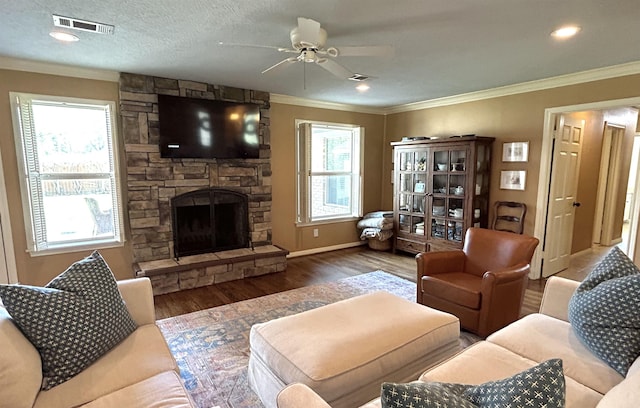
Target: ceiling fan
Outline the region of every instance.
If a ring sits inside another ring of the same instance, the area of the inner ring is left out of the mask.
[[[290,31],[291,48],[255,45],[219,43],[220,45],[247,46],[275,49],[280,52],[297,54],[297,56],[288,57],[262,71],[263,74],[276,71],[296,62],[315,63],[337,77],[343,79],[350,79],[356,81],[363,81],[369,78],[368,76],[352,72],[333,59],[342,56],[393,56],[393,48],[387,45],[375,46],[356,46],[326,47],[327,33],[317,21],[307,18],[299,17],[297,26]]]

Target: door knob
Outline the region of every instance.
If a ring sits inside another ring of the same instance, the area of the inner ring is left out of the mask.
[[[571,204],[575,207],[580,207],[581,205],[581,203],[579,202],[574,202]]]

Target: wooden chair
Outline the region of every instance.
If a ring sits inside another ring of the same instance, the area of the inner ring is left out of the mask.
[[[518,319],[522,305],[527,284],[531,258],[539,242],[535,237],[479,228],[470,228],[466,233],[463,250],[418,253],[417,258],[417,302],[455,315],[460,319],[461,328],[484,337]]]
[[[524,203],[508,201],[497,201],[494,205],[494,217],[491,229],[502,231],[506,231],[521,234],[523,233],[524,225],[524,219],[526,214],[527,208]]]

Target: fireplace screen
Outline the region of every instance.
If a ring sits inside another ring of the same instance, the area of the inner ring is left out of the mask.
[[[248,200],[246,195],[230,190],[215,188],[210,188],[187,193],[174,197],[171,202],[174,245],[174,255],[176,259],[182,256],[192,255],[239,248],[245,248],[249,246],[248,214]]]

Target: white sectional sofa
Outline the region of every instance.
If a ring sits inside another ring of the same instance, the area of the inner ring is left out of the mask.
[[[552,358],[562,358],[566,384],[566,408],[640,408],[640,358],[634,361],[625,378],[589,351],[576,336],[568,321],[568,303],[579,282],[553,276],[547,282],[539,313],[526,316],[490,336],[484,341],[479,342],[423,373],[418,380],[455,383],[478,384],[508,377]],[[301,384],[291,384],[280,393],[277,400],[279,408],[326,408],[330,406],[309,388]],[[380,407],[379,398],[361,406],[367,408]]]
[[[92,408],[107,407],[121,407],[188,408],[195,407],[181,381],[176,363],[161,332],[155,323],[154,301],[150,281],[146,278],[118,281],[118,288],[132,317],[139,327],[118,345],[75,377],[47,391],[41,391],[42,373],[40,356],[34,347],[14,324],[0,303],[0,406],[15,408],[62,408],[83,406]]]

